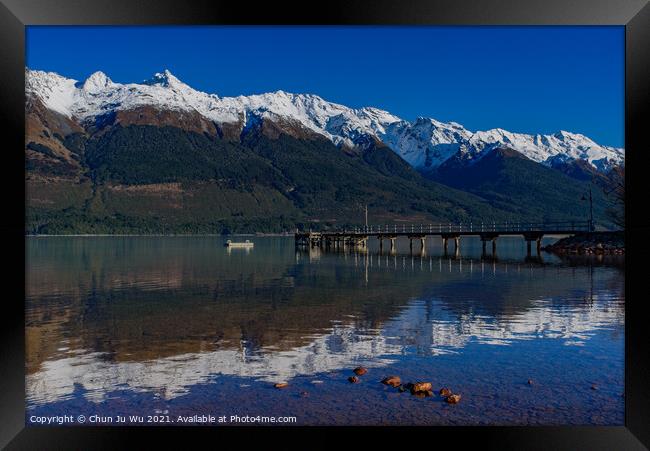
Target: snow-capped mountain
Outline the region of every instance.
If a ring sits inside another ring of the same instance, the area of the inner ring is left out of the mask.
[[[614,166],[624,164],[624,150],[598,144],[584,135],[563,131],[550,135],[532,135],[497,129],[473,132],[454,122],[446,123],[422,117],[412,122],[404,120],[386,111],[368,107],[355,109],[327,101],[316,95],[308,94],[293,94],[282,91],[249,96],[223,97],[198,91],[182,82],[167,70],[141,83],[122,84],[114,82],[102,72],[96,72],[82,82],[64,77],[54,73],[26,69],[26,95],[38,98],[47,108],[82,124],[91,124],[105,114],[136,109],[140,107],[153,107],[157,109],[197,113],[215,124],[235,124],[241,131],[253,119],[287,120],[325,137],[338,146],[358,146],[371,137],[381,141],[418,170],[433,170],[453,156],[460,156],[469,165],[496,148],[507,147],[517,151],[534,161],[550,166],[560,162],[579,160],[587,162],[599,171],[606,172]]]
[[[599,145],[589,138],[581,134],[572,133],[565,131],[560,131],[551,135],[533,135],[511,132],[498,128],[493,130],[479,131],[473,134],[469,140],[469,147],[479,156],[488,150],[500,147],[509,147],[520,152],[532,160],[550,165],[555,160],[583,160],[588,162],[600,171],[606,171],[614,165],[620,165],[624,163],[624,150],[622,149]]]

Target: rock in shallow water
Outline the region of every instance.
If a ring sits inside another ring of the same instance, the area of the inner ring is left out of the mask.
[[[428,391],[432,389],[432,384],[429,382],[417,382],[413,384],[412,383],[411,390],[413,392],[424,392]]]
[[[359,382],[359,378],[355,376],[350,376],[348,379],[349,382],[352,383],[357,383]]]
[[[455,404],[459,403],[461,399],[461,395],[457,394],[451,394],[453,395],[449,395],[446,399],[446,402],[451,404]]]
[[[447,388],[441,388],[439,392],[439,394],[443,397],[447,397],[451,395],[452,395],[452,393],[451,389]]]
[[[367,369],[363,367],[358,367],[353,370],[353,371],[357,376],[361,376],[367,373]]]
[[[394,387],[399,387],[401,384],[401,380],[399,376],[389,376],[380,381],[384,384],[387,385]]]

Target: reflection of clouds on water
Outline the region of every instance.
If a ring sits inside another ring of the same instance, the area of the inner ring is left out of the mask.
[[[458,352],[470,343],[485,345],[508,345],[518,340],[529,340],[542,338],[563,340],[565,345],[580,346],[600,329],[611,329],[624,323],[622,301],[609,295],[594,295],[592,302],[585,303],[584,299],[565,300],[561,306],[555,305],[552,299],[534,301],[532,307],[514,314],[495,317],[470,313],[457,314],[450,310],[439,300],[424,301],[416,300],[401,309],[395,317],[376,330],[361,329],[350,321],[336,322],[328,333],[312,335],[308,344],[282,351],[280,346],[270,346],[249,355],[245,342],[233,344],[231,349],[182,354],[173,357],[137,362],[118,362],[106,360],[100,352],[68,351],[68,357],[43,362],[40,371],[27,376],[28,401],[33,404],[52,402],[72,397],[77,386],[83,387],[86,399],[97,402],[102,401],[110,391],[121,389],[156,393],[167,400],[185,394],[192,385],[208,382],[213,375],[249,377],[268,382],[287,380],[299,375],[313,375],[352,367],[358,364],[377,367],[394,363],[393,356],[410,353],[433,356],[445,353]]]

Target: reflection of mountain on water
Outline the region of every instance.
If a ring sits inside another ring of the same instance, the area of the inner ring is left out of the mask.
[[[327,332],[309,337],[306,344],[283,350],[272,346],[250,353],[244,343],[226,343],[223,349],[201,351],[142,361],[109,361],[100,353],[78,349],[69,357],[43,362],[39,371],[27,377],[29,401],[36,404],[64,399],[72,395],[76,386],[82,386],[89,401],[102,401],[109,392],[118,389],[155,392],[167,400],[182,395],[193,385],[207,382],[215,375],[247,377],[263,381],[289,380],[297,375],[311,375],[339,370],[361,364],[371,367],[383,366],[394,362],[391,357],[410,352],[428,355],[457,352],[472,342],[490,345],[508,345],[515,341],[542,338],[562,339],[568,345],[578,345],[587,340],[594,331],[602,328],[613,329],[623,324],[623,310],[618,299],[598,294],[590,305],[577,305],[571,308],[561,309],[553,308],[553,300],[540,300],[531,308],[506,321],[497,318],[478,315],[468,315],[457,317],[438,300],[427,301],[413,300],[377,330],[369,330],[353,324],[337,324]]]
[[[191,385],[208,381],[213,375],[224,374],[272,381],[348,368],[361,363],[368,366],[385,365],[406,352],[433,356],[441,353],[459,352],[468,344],[506,344],[543,337],[564,340],[564,344],[580,344],[601,328],[619,330],[623,322],[623,279],[616,268],[599,268],[595,273],[584,267],[571,268],[479,263],[402,257],[368,260],[353,256],[322,254],[318,259],[296,258],[291,240],[257,240],[255,252],[228,255],[213,239],[168,239],[134,238],[115,241],[44,241],[32,247],[27,290],[27,345],[28,397],[33,404],[69,397],[78,383],[87,391],[87,398],[96,400],[119,388],[159,392],[168,399],[180,395]]]
[[[225,349],[184,354],[154,360],[116,362],[104,359],[100,353],[88,353],[43,363],[40,371],[28,376],[27,381],[30,402],[37,403],[56,401],[72,394],[76,384],[81,384],[88,392],[86,396],[92,400],[101,401],[109,391],[119,388],[160,393],[167,399],[184,394],[189,386],[208,381],[213,375],[223,375],[247,377],[270,382],[288,380],[297,375],[309,375],[332,371],[362,362],[367,366],[378,366],[391,363],[390,358],[377,359],[377,355],[388,355],[400,352],[398,344],[389,344],[384,335],[364,335],[353,325],[340,325],[334,327],[330,332],[310,338],[308,344],[284,350],[271,348],[252,354],[248,353],[243,343],[233,343]]]
[[[472,313],[468,313],[458,316],[449,311],[446,305],[438,300],[416,302],[398,318],[387,323],[383,333],[389,336],[403,337],[407,336],[418,337],[412,343],[419,353],[428,354],[449,348],[462,348],[471,342],[494,345],[507,345],[517,340],[527,340],[539,338],[563,339],[567,345],[579,345],[586,340],[598,329],[611,329],[624,324],[623,309],[619,298],[605,294],[596,296],[590,305],[583,305],[579,299],[576,306],[565,308],[555,308],[552,299],[535,301],[532,308],[507,318],[502,318]]]

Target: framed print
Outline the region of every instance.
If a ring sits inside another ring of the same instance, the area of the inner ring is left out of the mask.
[[[335,446],[330,428],[361,434],[434,434],[452,445],[471,438],[492,449],[643,449],[648,446],[647,330],[644,326],[642,276],[648,224],[644,217],[645,117],[648,101],[648,8],[646,2],[598,3],[485,2],[329,3],[318,11],[273,4],[255,7],[222,3],[128,2],[2,2],[1,99],[7,154],[4,182],[8,209],[4,226],[9,246],[3,338],[2,444],[11,449],[124,447],[135,435],[168,440],[180,434],[260,438],[313,434]]]

